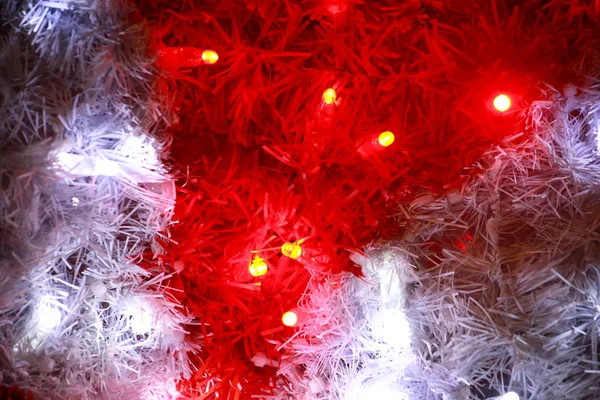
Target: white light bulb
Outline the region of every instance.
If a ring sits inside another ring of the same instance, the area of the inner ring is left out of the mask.
[[[518,394],[517,393],[510,391],[512,392],[508,392],[500,397],[500,400],[520,400],[520,398]]]
[[[373,317],[371,324],[372,333],[375,338],[391,346],[398,348],[405,349],[410,346],[411,338],[411,334],[409,322],[402,310],[394,309],[384,309],[377,312]]]
[[[44,334],[48,334],[59,325],[61,321],[62,315],[59,309],[48,304],[42,303],[39,312],[38,316],[37,329],[39,333]]]
[[[76,207],[79,205],[80,200],[76,197],[73,197],[71,198],[72,204],[75,208]]]
[[[152,314],[142,306],[140,304],[129,307],[128,312],[130,319],[130,326],[133,333],[138,334],[143,334],[147,333],[154,328],[154,319]]]

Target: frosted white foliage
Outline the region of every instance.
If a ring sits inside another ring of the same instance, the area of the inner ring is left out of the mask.
[[[152,60],[147,57],[145,26],[130,21],[130,2],[73,0],[0,0],[0,180],[2,187],[0,198],[0,384],[32,391],[38,398],[136,400],[177,398],[176,380],[191,373],[187,355],[192,349],[184,339],[189,320],[180,306],[164,289],[164,281],[170,277],[158,263],[141,268],[142,254],[160,253],[157,236],[164,240],[173,210],[175,197],[174,183],[160,159],[169,140],[164,134],[167,119],[153,100]]]
[[[371,249],[367,256],[353,254],[352,259],[363,266],[367,279],[361,279],[351,276],[332,277],[323,284],[315,284],[311,293],[306,296],[302,311],[307,316],[299,335],[290,343],[297,356],[293,360],[293,365],[304,365],[306,369],[298,380],[297,371],[282,366],[282,373],[291,378],[296,391],[304,393],[304,399],[330,399],[349,400],[370,398],[391,399],[409,399],[413,384],[405,378],[413,361],[411,346],[412,335],[409,321],[405,314],[407,280],[412,276],[412,267],[407,258],[398,248],[385,247]]]

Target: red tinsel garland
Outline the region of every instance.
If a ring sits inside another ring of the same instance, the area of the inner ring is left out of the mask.
[[[568,55],[571,42],[554,37],[551,27],[527,30],[542,2],[533,1],[521,11],[505,2],[482,4],[475,2],[408,1],[367,4],[355,1],[219,1],[199,2],[154,0],[139,3],[143,14],[149,20],[164,77],[159,84],[165,100],[179,120],[170,131],[175,138],[171,152],[180,173],[173,242],[165,244],[168,262],[182,272],[170,282],[175,294],[197,319],[188,338],[203,345],[197,361],[197,373],[182,391],[208,398],[238,399],[271,392],[276,383],[275,367],[256,368],[251,360],[256,353],[265,353],[268,359],[285,360],[282,346],[295,332],[281,324],[281,314],[295,307],[309,280],[345,270],[360,275],[360,270],[348,259],[348,253],[376,239],[397,237],[403,233],[389,216],[395,205],[424,191],[439,194],[461,182],[471,171],[464,169],[499,138],[519,131],[517,113],[499,116],[488,108],[490,98],[498,91],[513,94],[517,111],[532,99],[531,82],[541,79],[554,83],[570,73],[551,61],[552,50]],[[391,147],[363,158],[356,148],[382,131],[394,131],[397,140]],[[304,255],[295,261],[280,253],[282,244],[303,239]],[[189,68],[203,49],[213,49],[220,55],[217,64]],[[265,259],[270,271],[264,277],[253,278],[247,267],[256,254]],[[323,105],[322,92],[329,87],[336,89],[338,102]],[[179,53],[163,49],[196,49],[176,62]],[[570,22],[549,10],[544,18],[560,18],[565,27]]]
[[[22,390],[15,386],[9,387],[4,387],[0,386],[0,400],[34,400],[33,392]]]

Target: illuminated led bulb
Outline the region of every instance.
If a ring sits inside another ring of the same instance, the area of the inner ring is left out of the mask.
[[[337,97],[336,91],[332,88],[327,88],[324,92],[322,97],[325,104],[332,104],[336,101]]]
[[[202,53],[202,59],[205,63],[210,64],[215,64],[218,60],[219,58],[218,53],[212,50],[204,50]]]
[[[150,311],[145,308],[142,304],[133,304],[128,307],[127,312],[130,318],[129,320],[131,329],[134,334],[146,334],[154,328],[155,324],[154,318]]]
[[[500,397],[500,400],[520,400],[520,398],[518,394],[517,393],[510,391],[512,392],[508,392]]]
[[[61,321],[62,315],[59,309],[55,307],[48,305],[44,305],[42,310],[40,310],[38,323],[37,326],[38,331],[43,334],[48,334],[59,325]]]
[[[263,258],[256,256],[255,257],[249,266],[249,271],[251,275],[255,277],[259,277],[264,275],[268,272],[268,267]]]
[[[505,94],[500,94],[495,97],[492,104],[495,110],[502,113],[507,111],[511,108],[512,102],[509,96]]]
[[[406,349],[410,347],[411,341],[411,330],[409,322],[406,316],[401,310],[393,309],[382,309],[375,314],[372,318],[371,325],[371,331],[374,337],[390,346],[390,347]]]
[[[293,259],[296,259],[302,255],[302,250],[301,246],[296,243],[291,243],[287,242],[282,246],[281,251],[283,255]]]
[[[395,138],[394,134],[390,131],[386,131],[381,133],[378,137],[378,142],[381,146],[386,147],[390,146],[394,142]]]
[[[287,311],[289,312],[285,312],[282,316],[282,323],[286,326],[291,327],[295,326],[298,321],[298,316],[292,311]]]

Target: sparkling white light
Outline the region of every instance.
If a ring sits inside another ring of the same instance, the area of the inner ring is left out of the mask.
[[[373,318],[371,326],[373,337],[385,343],[389,346],[403,349],[407,349],[410,347],[411,339],[411,334],[409,322],[402,310],[396,309],[382,309],[375,314]]]
[[[520,396],[516,393],[511,391],[512,392],[508,392],[500,397],[500,400],[520,400]]]
[[[149,332],[156,327],[156,319],[154,313],[145,305],[140,302],[136,302],[128,306],[126,313],[130,318],[129,322],[131,329],[134,334],[145,334]]]
[[[41,300],[37,314],[36,334],[41,335],[45,335],[51,333],[55,328],[59,326],[61,322],[62,316],[60,309],[53,305],[47,300]]]

